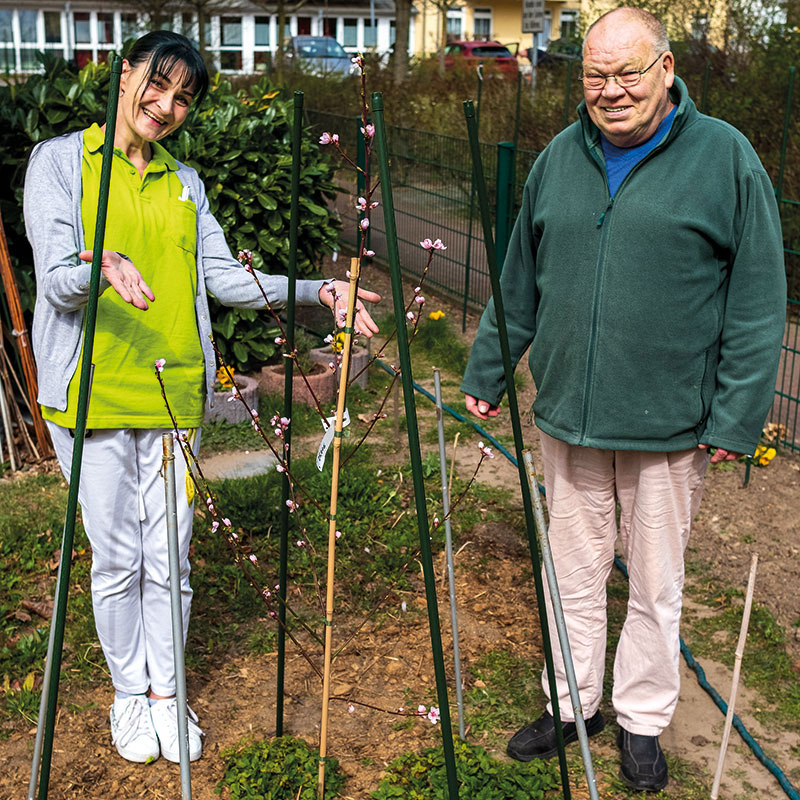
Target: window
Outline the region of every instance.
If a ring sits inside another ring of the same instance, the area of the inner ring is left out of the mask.
[[[306,16],[301,17],[297,17],[297,35],[311,35],[311,18]]]
[[[270,46],[270,17],[255,17],[255,46]]]
[[[390,21],[390,46],[393,47],[396,41],[396,22],[393,18]]]
[[[705,14],[695,14],[693,18],[691,29],[691,37],[698,40],[702,40],[707,37],[708,29],[708,16]]]
[[[367,19],[364,23],[364,48],[372,48],[377,47],[377,18],[374,27],[371,23],[371,19]]]
[[[327,36],[336,37],[337,29],[337,22],[336,18],[331,18],[327,17],[323,18],[322,35]]]
[[[454,11],[448,11],[447,16],[447,37],[456,40],[463,38],[463,17],[461,9]]]
[[[36,71],[40,69],[41,65],[37,55],[37,51],[32,48],[20,48],[20,67],[21,71],[28,72]]]
[[[13,36],[12,21],[13,11],[9,10],[0,10],[0,42],[5,43],[13,43]]]
[[[74,36],[75,42],[86,43],[91,42],[90,21],[90,14],[87,12],[76,12],[74,15]],[[76,60],[78,55],[76,52]]]
[[[97,36],[99,44],[112,44],[114,41],[113,27],[113,13],[97,13]]]
[[[62,42],[61,27],[61,16],[60,12],[48,11],[43,12],[44,18],[45,42],[49,44],[59,44]]]
[[[23,43],[30,43],[35,44],[38,42],[37,29],[37,20],[38,12],[34,10],[21,10],[17,12],[19,16],[20,40]]]
[[[357,47],[358,44],[357,39],[358,20],[354,18],[346,18],[343,20],[344,24],[344,30],[342,43],[344,47]]]
[[[254,54],[254,72],[259,73],[269,73],[271,62],[271,54],[267,51],[256,51]]]
[[[232,46],[237,46],[241,47],[242,43],[242,21],[240,17],[222,17],[220,21],[221,33],[221,44],[223,47]]]
[[[242,71],[242,52],[233,50],[225,51],[224,50],[219,53],[220,59],[220,69],[228,71]]]
[[[484,8],[476,8],[474,12],[474,39],[480,39],[487,40],[491,39],[492,29],[492,10]]]
[[[560,37],[566,39],[571,39],[577,37],[577,12],[575,11],[562,10],[560,17]]]

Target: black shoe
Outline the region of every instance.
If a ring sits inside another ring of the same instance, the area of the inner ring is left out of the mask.
[[[547,759],[553,756],[558,752],[554,719],[550,713],[545,711],[543,715],[517,732],[511,739],[507,747],[507,754],[514,759],[525,762],[535,759]],[[605,722],[599,710],[595,715],[584,721],[589,737],[603,730]],[[575,722],[563,722],[562,727],[565,744],[576,741],[578,737]]]
[[[621,751],[621,778],[626,785],[638,791],[658,792],[668,784],[668,768],[657,737],[633,734],[621,728],[617,737],[617,743]]]

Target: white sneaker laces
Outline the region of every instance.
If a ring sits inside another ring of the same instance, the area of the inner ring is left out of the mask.
[[[141,736],[152,739],[154,734],[148,706],[134,695],[121,702],[115,702],[112,708],[114,723],[112,727],[112,743],[125,747]]]

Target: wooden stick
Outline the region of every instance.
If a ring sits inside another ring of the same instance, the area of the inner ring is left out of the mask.
[[[722,776],[726,752],[733,720],[743,653],[747,635],[752,604],[758,557],[758,553],[753,553],[751,559],[749,578],[740,633],[735,654],[735,661],[732,680],[732,685],[717,768],[711,792],[711,800],[717,800]]]
[[[318,795],[320,800],[324,799],[325,761],[327,753],[327,743],[332,644],[332,626],[334,603],[335,555],[340,454],[352,340],[360,265],[358,258],[352,258],[350,264],[350,286],[344,328],[345,338],[342,353],[333,443],[331,493],[330,502],[328,548],[324,658],[322,711],[321,720]]]
[[[0,276],[2,280],[14,330],[13,334],[18,339],[18,347],[28,394],[29,404],[39,451],[45,457],[49,457],[52,453],[49,440],[49,436],[37,403],[38,390],[36,369],[29,337],[20,301],[19,293],[12,266],[1,214],[0,217]]]

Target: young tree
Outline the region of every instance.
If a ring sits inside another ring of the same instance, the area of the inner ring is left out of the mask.
[[[413,0],[395,0],[395,20],[396,38],[393,48],[393,79],[396,86],[404,82],[408,74],[409,58],[408,52],[409,48],[409,30]]]

